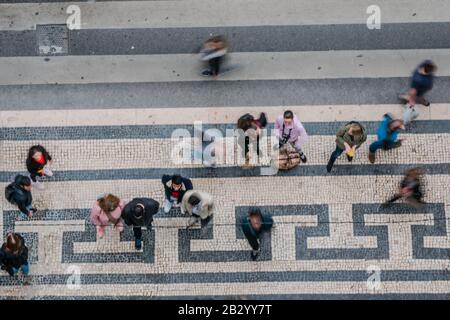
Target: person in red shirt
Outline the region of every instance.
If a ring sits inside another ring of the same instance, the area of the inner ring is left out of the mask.
[[[28,156],[26,162],[27,169],[30,173],[30,177],[34,185],[41,189],[43,188],[42,182],[38,179],[45,176],[49,176],[49,177],[53,176],[53,172],[50,170],[49,166],[52,162],[52,158],[43,146],[39,145],[35,145],[29,149]]]

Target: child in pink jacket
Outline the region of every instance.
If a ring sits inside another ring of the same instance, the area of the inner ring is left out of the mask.
[[[100,238],[104,237],[105,227],[111,225],[120,232],[122,232],[124,228],[124,224],[121,218],[122,211],[125,205],[124,201],[111,194],[108,194],[103,197],[98,199],[91,211],[91,215],[90,218],[92,223],[97,226],[97,236]]]

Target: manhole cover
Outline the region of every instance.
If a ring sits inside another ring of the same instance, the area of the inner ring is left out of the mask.
[[[68,30],[66,25],[36,25],[37,43],[39,55],[68,55]]]

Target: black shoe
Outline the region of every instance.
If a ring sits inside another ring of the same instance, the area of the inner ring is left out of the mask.
[[[330,173],[333,166],[333,163],[329,161],[326,167],[327,168],[327,172]]]
[[[201,74],[204,76],[212,76],[213,75],[211,71],[209,70],[204,70]]]
[[[425,100],[423,105],[427,107],[429,107],[430,106],[430,102],[427,100]]]
[[[31,208],[30,211],[33,211],[31,212],[36,213],[37,211],[37,209],[35,208]]]
[[[251,259],[254,261],[256,261],[258,256],[259,256],[259,252],[256,252],[256,254],[253,250],[251,253]]]
[[[300,154],[300,158],[303,163],[306,163],[307,161],[307,159],[304,153],[303,152]]]

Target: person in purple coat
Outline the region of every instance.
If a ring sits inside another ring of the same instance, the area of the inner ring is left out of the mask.
[[[288,110],[282,115],[278,116],[275,122],[275,134],[279,139],[279,144],[280,148],[287,143],[290,143],[296,150],[300,154],[300,158],[304,163],[308,160],[302,150],[302,146],[305,144],[308,139],[308,136],[306,131],[302,124],[296,115],[294,115],[292,111]]]

